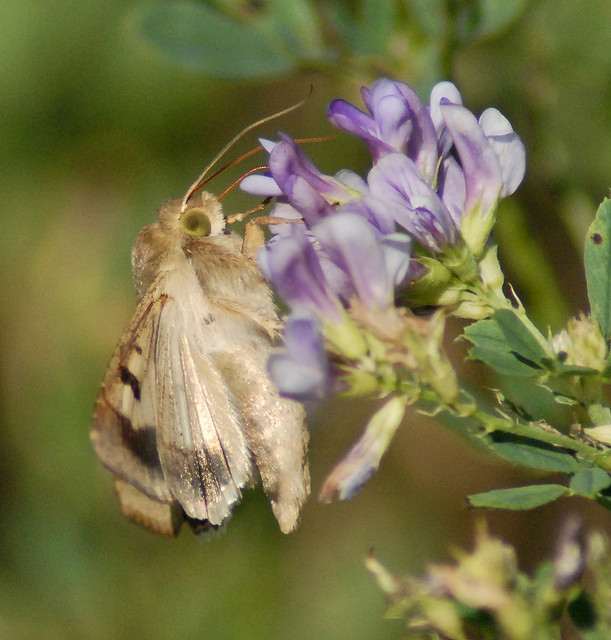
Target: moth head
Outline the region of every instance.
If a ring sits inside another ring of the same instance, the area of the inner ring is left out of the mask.
[[[159,219],[162,226],[170,231],[175,230],[195,239],[222,234],[225,228],[225,221],[219,201],[213,194],[201,191],[191,197],[185,209],[181,211],[179,200],[170,201],[160,208]]]
[[[200,208],[193,208],[186,211],[181,217],[179,221],[180,228],[186,233],[195,237],[205,237],[210,235],[212,227],[210,219],[205,210]]]

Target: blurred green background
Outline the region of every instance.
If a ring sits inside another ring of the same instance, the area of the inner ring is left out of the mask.
[[[92,405],[113,348],[135,308],[129,261],[132,240],[162,200],[182,194],[210,158],[243,126],[313,93],[305,108],[260,132],[271,137],[278,127],[300,138],[332,133],[325,119],[326,104],[335,96],[357,101],[359,85],[370,82],[379,61],[333,69],[318,64],[265,79],[227,81],[178,66],[135,37],[134,3],[115,0],[61,1],[4,0],[0,9],[1,266],[2,270],[0,488],[0,640],[43,639],[290,638],[395,638],[401,634],[400,622],[383,619],[384,600],[361,562],[370,547],[385,564],[399,572],[418,571],[429,561],[445,559],[451,545],[469,545],[474,521],[463,500],[467,493],[518,484],[527,478],[505,464],[486,460],[434,421],[413,414],[400,431],[378,474],[353,501],[322,506],[313,497],[305,507],[300,528],[288,537],[280,534],[266,500],[258,490],[247,495],[221,537],[199,542],[185,530],[177,541],[161,540],[124,520],[114,496],[110,475],[99,466],[87,439]],[[517,197],[502,209],[498,231],[503,265],[540,325],[561,328],[566,314],[588,309],[580,258],[584,234],[599,201],[608,193],[611,175],[611,6],[607,0],[543,0],[526,4],[514,20],[495,33],[463,43],[444,65],[426,64],[423,29],[390,44],[403,63],[403,80],[417,85],[424,97],[445,66],[475,112],[493,104],[506,114],[527,145],[528,176]],[[611,518],[598,507],[574,499],[522,514],[491,514],[490,528],[518,546],[524,568],[552,550],[558,523],[570,512],[581,512],[590,526],[609,528]],[[332,465],[361,430],[371,406],[335,400],[311,410],[311,460],[314,494]],[[367,156],[357,144],[342,137],[307,149],[320,168],[330,173],[347,164],[365,170]],[[239,211],[253,202],[239,193],[225,200],[226,209]],[[211,188],[221,191],[240,170],[219,177]],[[471,363],[465,370],[477,379],[479,368]],[[254,145],[254,136],[231,155]],[[454,355],[460,360],[465,350],[457,344]],[[397,3],[408,13],[409,2]]]

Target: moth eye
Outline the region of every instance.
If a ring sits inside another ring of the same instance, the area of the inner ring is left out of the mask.
[[[211,231],[211,224],[209,218],[203,209],[190,209],[180,218],[180,225],[185,232],[193,236],[200,237],[208,236]]]

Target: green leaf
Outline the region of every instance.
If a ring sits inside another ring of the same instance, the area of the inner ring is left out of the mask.
[[[573,473],[577,470],[579,466],[576,460],[569,454],[564,452],[540,443],[533,443],[519,442],[498,442],[491,445],[492,450],[501,457],[513,463],[532,468],[555,472]]]
[[[577,473],[572,479],[570,483],[570,489],[576,493],[585,497],[593,499],[601,491],[611,486],[611,476],[600,468],[591,468]]]
[[[321,56],[316,35],[317,24],[309,13],[302,11],[308,8],[307,2],[285,3],[291,8],[291,12],[278,12],[275,7],[268,11],[256,13],[252,19],[237,19],[222,13],[206,5],[184,2],[147,5],[138,11],[135,28],[141,37],[169,57],[190,68],[212,76],[227,79],[259,78],[280,75],[293,70],[303,59]],[[300,17],[301,35],[293,23],[296,16]]]
[[[429,37],[436,38],[441,38],[447,29],[448,17],[448,13],[446,0],[412,0],[410,7],[414,13],[421,27]]]
[[[260,22],[261,27],[265,26],[267,36],[273,38],[275,34],[282,33],[283,38],[286,48],[302,60],[318,59],[324,56],[325,48],[318,15],[311,0],[267,0],[266,4],[261,2],[261,7],[267,7],[267,19]]]
[[[582,376],[580,377],[599,375],[601,372],[593,368],[575,365],[556,364],[556,370],[559,375],[568,376]]]
[[[390,35],[396,30],[397,16],[397,8],[396,3],[385,0],[360,0],[350,3],[339,1],[325,3],[324,8],[326,13],[331,19],[334,29],[340,34],[353,55],[362,56],[368,56],[384,54],[393,40]]]
[[[500,31],[510,26],[512,22],[516,21],[527,5],[528,0],[483,0],[481,3],[481,21],[478,26],[477,33],[479,37],[491,35]]]
[[[493,318],[499,325],[506,339],[510,349],[522,360],[541,365],[543,359],[550,355],[541,341],[542,337],[538,334],[533,333],[533,329],[528,328],[513,310],[506,309],[495,311]]]
[[[496,312],[493,318],[479,321],[466,328],[463,335],[475,345],[469,351],[469,358],[482,361],[498,372],[506,375],[521,376],[535,376],[541,373],[540,357],[545,354],[541,346],[535,346],[532,341],[525,340],[521,333],[515,329],[513,321],[501,312]],[[516,347],[523,349],[528,355],[523,354],[516,350]],[[518,321],[513,312],[508,311]]]
[[[506,28],[517,19],[529,0],[480,0],[479,2],[455,3],[448,4],[445,0],[413,0],[410,4],[416,14],[421,25],[430,36],[439,38],[443,36],[445,29],[447,33],[449,19],[451,19],[460,41],[491,35]]]
[[[554,395],[555,402],[561,405],[570,406],[577,406],[581,403],[577,398],[563,394],[559,392],[555,392]]]
[[[611,496],[601,494],[596,497],[596,502],[605,508],[611,511]]]
[[[584,260],[589,301],[593,317],[597,319],[605,337],[609,339],[611,331],[611,200],[606,198],[599,207],[596,216],[589,229],[586,241]]]
[[[569,489],[561,485],[553,484],[542,484],[515,488],[495,490],[487,492],[470,495],[468,499],[472,506],[479,508],[491,508],[515,510],[528,510],[546,504],[570,493]]]

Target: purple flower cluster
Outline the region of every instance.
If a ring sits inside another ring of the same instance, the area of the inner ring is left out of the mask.
[[[495,109],[487,109],[478,120],[461,103],[460,93],[452,83],[442,81],[433,88],[429,107],[423,104],[413,89],[404,83],[381,79],[361,91],[368,113],[341,99],[332,101],[327,117],[337,127],[362,139],[370,149],[373,165],[365,180],[347,169],[332,177],[320,173],[290,136],[281,135],[279,142],[262,142],[269,153],[269,174],[247,177],[241,187],[252,194],[278,197],[274,215],[300,222],[272,227],[273,236],[259,256],[260,268],[292,310],[285,329],[285,351],[274,356],[270,363],[271,374],[283,393],[299,399],[322,396],[329,388],[329,367],[323,347],[325,324],[343,325],[347,311],[355,299],[370,310],[381,311],[393,305],[395,288],[404,281],[410,270],[410,255],[418,244],[419,250],[442,256],[445,247],[466,244],[477,258],[481,253],[492,226],[497,200],[515,191],[524,174],[525,160],[524,147],[506,119]]]

